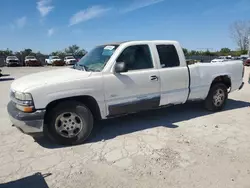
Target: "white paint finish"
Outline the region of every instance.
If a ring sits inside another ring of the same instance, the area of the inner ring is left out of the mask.
[[[25,76],[14,81],[11,87],[14,90],[22,92],[27,92],[32,89],[46,85],[50,85],[50,87],[52,87],[57,84],[70,82],[76,80],[87,78],[92,74],[89,72],[80,71],[75,69],[69,68],[63,68],[61,69],[60,69],[36,73]]]
[[[105,109],[103,87],[102,76],[101,72],[92,73],[78,70],[70,68],[63,68],[55,70],[37,73],[22,77],[17,80],[13,82],[12,87],[11,85],[12,90],[23,92],[31,93],[36,107],[38,109],[43,109],[51,102],[55,100],[77,96],[91,96],[97,101],[100,108],[102,117],[106,117],[106,113]]]
[[[161,81],[161,98],[160,105],[175,104],[185,103],[187,99],[189,91],[189,75],[187,67],[175,67],[171,68],[162,68],[159,70]]]
[[[192,65],[189,66],[191,79],[191,87],[190,85],[191,92],[189,98],[189,100],[201,99],[205,99],[207,95],[211,85],[213,81],[216,77],[226,75],[231,79],[232,85],[231,92],[237,90],[240,86],[243,81],[242,76],[243,65],[241,61],[229,61],[227,62],[219,62],[215,64],[207,63],[199,63]]]
[[[170,41],[171,42],[164,42],[160,41],[155,43],[153,46],[155,50],[154,51],[154,55],[156,59],[157,65],[158,63],[160,77],[161,89],[160,88],[161,96],[160,105],[177,104],[185,103],[187,99],[189,91],[189,75],[187,66],[185,62],[185,57],[183,52],[182,49],[178,43]],[[157,45],[174,45],[178,54],[180,63],[180,66],[176,67],[163,67],[163,69],[160,65],[160,60],[156,46]]]
[[[72,56],[67,56],[64,58],[64,62],[68,65],[69,65],[73,62],[72,61],[76,62],[76,59]]]
[[[45,59],[45,63],[49,64],[49,65],[53,64],[54,61],[61,61],[61,59],[57,56],[51,56],[51,58]],[[54,59],[52,59],[53,57]],[[57,58],[55,58],[55,57],[56,57]]]
[[[20,64],[20,60],[15,56],[7,56],[7,58],[5,60],[6,65],[8,65],[12,63],[9,61],[13,60],[18,61],[17,64]]]
[[[116,51],[113,55],[108,63],[111,69],[108,73],[104,74],[104,84],[107,113],[110,105],[129,102],[134,102],[143,99],[149,99],[160,95],[160,79],[158,69],[158,65],[155,59],[155,56],[152,50],[153,48],[152,44],[148,44],[147,42],[133,43],[129,42],[121,45]],[[151,56],[153,64],[153,68],[140,70],[134,70],[123,73],[115,73],[114,68],[115,63],[111,64],[110,62],[116,62],[116,60],[126,48],[135,45],[148,45],[151,52]],[[150,76],[157,76],[159,80],[152,81]]]
[[[67,68],[33,74],[21,78],[14,81],[11,87],[15,91],[32,93],[36,109],[44,109],[51,101],[70,97],[87,95],[91,96],[97,101],[100,108],[102,118],[105,119],[108,114],[108,105],[154,97],[161,93],[161,100],[160,105],[165,105],[171,103],[184,103],[188,96],[188,90],[189,80],[188,71],[185,58],[181,47],[178,42],[172,41],[135,41],[131,42],[126,42],[121,44],[114,53],[108,62],[102,72],[88,72]],[[242,75],[243,65],[241,61],[230,61],[221,63],[199,63],[189,66],[190,70],[191,84],[191,92],[188,100],[203,99],[207,96],[212,81],[218,76],[226,75],[230,77],[232,82],[232,91],[237,90],[242,82]],[[143,44],[148,44],[151,52],[154,68],[150,69],[139,70],[118,74],[114,73],[114,66],[117,58],[125,48],[134,45],[140,45]],[[175,45],[180,59],[180,67],[170,68],[160,68],[159,57],[155,45],[157,44],[171,44]],[[153,75],[159,76],[159,81],[151,81],[149,77]]]
[[[107,111],[108,113],[108,106],[115,104],[130,102],[137,101],[143,99],[149,99],[160,95],[160,84],[159,80],[157,81],[153,81],[149,78],[153,75],[157,75],[155,76],[159,77],[159,74],[157,69],[144,69],[146,70],[131,71],[124,73],[119,74],[117,73],[108,73],[103,75],[106,104]]]

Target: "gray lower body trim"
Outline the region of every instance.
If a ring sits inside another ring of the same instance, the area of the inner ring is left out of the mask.
[[[16,108],[13,102],[9,102],[7,108],[10,118],[11,121],[15,127],[16,127],[24,133],[28,134],[41,133],[43,132],[43,128],[44,120],[45,110],[39,110],[32,113],[25,113],[21,111]]]
[[[116,116],[120,115],[133,113],[137,112],[151,109],[158,108],[160,104],[160,94],[159,96],[151,98],[143,99],[130,102],[122,103],[111,105],[108,107],[109,113],[108,117]]]

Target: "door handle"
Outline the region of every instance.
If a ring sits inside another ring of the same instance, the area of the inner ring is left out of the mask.
[[[150,75],[150,80],[153,81],[158,81],[158,77],[155,75],[151,76]]]

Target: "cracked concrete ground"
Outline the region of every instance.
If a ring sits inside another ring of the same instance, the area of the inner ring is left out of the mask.
[[[135,187],[192,188],[196,187],[217,188],[250,188],[250,182],[250,86],[248,82],[241,91],[235,92],[229,95],[229,100],[224,111],[217,113],[210,113],[203,109],[200,104],[193,103],[159,110],[146,112],[125,117],[98,122],[91,138],[86,144],[70,147],[63,147],[52,144],[43,139],[35,141],[29,136],[23,134],[11,126],[6,110],[10,85],[12,80],[5,80],[0,82],[0,184],[26,177],[39,172],[43,174],[52,173],[45,180],[49,187],[67,188],[72,187],[112,187],[116,188],[129,187]],[[35,72],[51,69],[47,67],[39,68],[23,67],[25,68],[3,68],[3,73],[8,73],[15,79],[21,76]],[[250,68],[246,68],[244,81],[247,81]]]

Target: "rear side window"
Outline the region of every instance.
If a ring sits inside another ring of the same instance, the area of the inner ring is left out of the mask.
[[[163,68],[172,67],[176,67],[180,65],[180,62],[178,54],[176,49],[174,45],[156,45],[159,56],[162,69]]]

